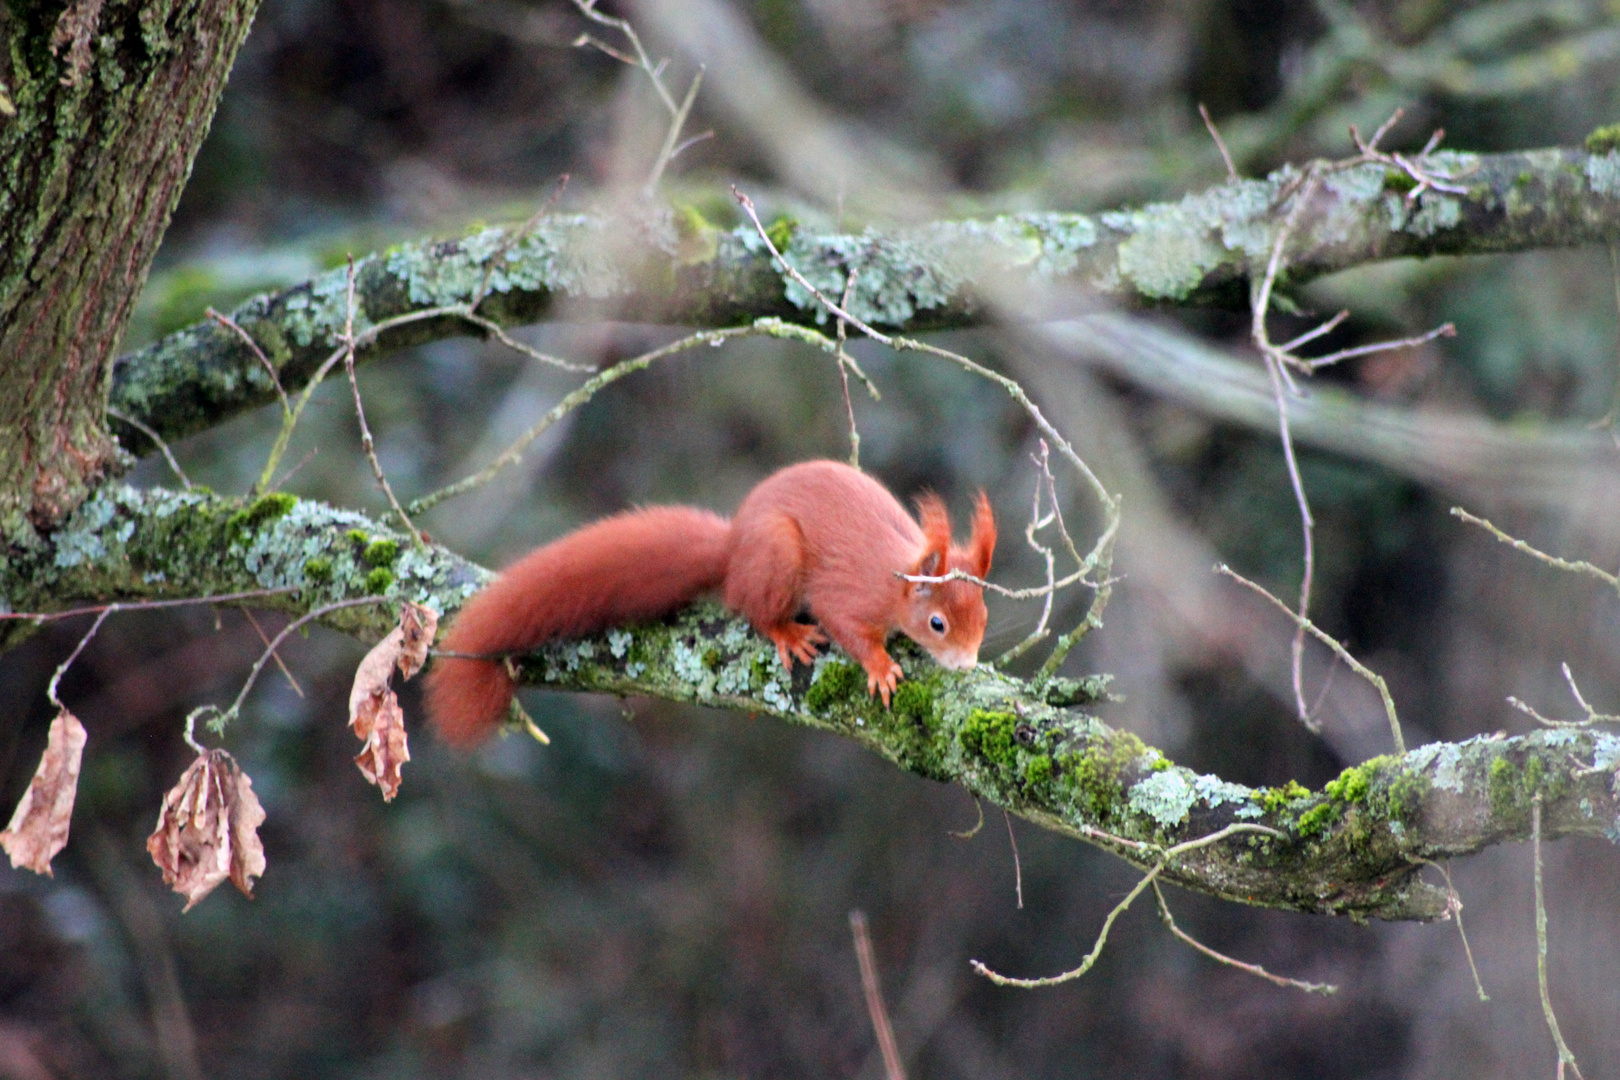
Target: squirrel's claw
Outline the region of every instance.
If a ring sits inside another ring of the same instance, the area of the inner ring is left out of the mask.
[[[874,671],[872,667],[867,667],[868,691],[869,695],[880,695],[885,708],[889,707],[891,698],[903,673],[899,665],[885,655],[882,659],[887,662],[887,670]]]
[[[774,643],[784,667],[791,673],[795,659],[807,665],[813,664],[818,654],[817,647],[828,640],[817,625],[793,622],[772,629],[768,635]]]

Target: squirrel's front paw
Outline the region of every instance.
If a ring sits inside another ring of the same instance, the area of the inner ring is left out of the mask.
[[[869,694],[880,695],[885,708],[890,707],[890,700],[903,673],[899,665],[886,655],[875,664],[866,666]]]

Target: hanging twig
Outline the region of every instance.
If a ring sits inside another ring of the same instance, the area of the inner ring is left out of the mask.
[[[1538,985],[1542,1010],[1558,1054],[1557,1077],[1562,1080],[1567,1064],[1577,1080],[1583,1080],[1578,1064],[1563,1037],[1551,1003],[1547,973],[1547,920],[1543,888],[1543,865],[1541,847],[1542,795],[1538,792],[1532,797],[1532,839],[1534,866],[1535,929],[1536,933]]]
[[[1160,884],[1156,879],[1152,884],[1155,893],[1161,920],[1173,935],[1199,952],[1218,962],[1244,971],[1282,987],[1289,987],[1327,996],[1337,993],[1338,986],[1332,984],[1311,982],[1276,975],[1265,970],[1262,966],[1241,961],[1221,953],[1191,937],[1177,925],[1169,909]]]

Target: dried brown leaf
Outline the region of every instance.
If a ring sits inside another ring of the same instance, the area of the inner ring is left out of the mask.
[[[402,607],[399,630],[403,633],[397,665],[404,679],[409,680],[425,665],[428,650],[436,636],[439,613],[431,608],[408,601]]]
[[[23,867],[51,877],[50,861],[67,843],[83,749],[87,740],[86,732],[79,720],[64,708],[52,722],[46,747],[30,785],[23,795],[7,828],[0,832],[0,845],[10,857],[13,868]]]
[[[199,755],[165,797],[158,824],[146,844],[166,883],[187,899],[187,911],[228,877],[249,898],[254,878],[262,875],[267,865],[257,829],[267,816],[252,790],[251,781],[226,751],[216,749]]]
[[[365,745],[354,761],[364,776],[381,790],[385,801],[392,801],[402,781],[401,766],[410,759],[403,712],[388,682],[396,666],[409,678],[425,663],[426,651],[436,633],[438,614],[431,609],[407,602],[402,610],[400,624],[369,652],[357,669],[349,701],[351,729]]]

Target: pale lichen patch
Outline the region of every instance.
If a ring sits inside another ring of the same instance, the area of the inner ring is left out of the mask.
[[[1612,150],[1606,154],[1589,156],[1586,161],[1585,172],[1588,183],[1594,193],[1612,198],[1620,196],[1620,151]]]
[[[1148,776],[1136,782],[1130,789],[1128,805],[1132,811],[1152,817],[1161,827],[1170,828],[1184,821],[1199,795],[1190,779],[1194,775],[1188,769],[1172,768]]]

